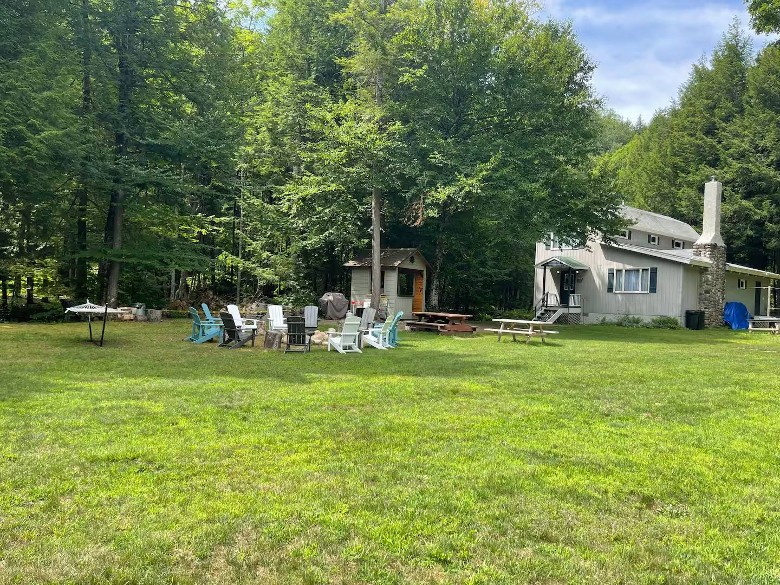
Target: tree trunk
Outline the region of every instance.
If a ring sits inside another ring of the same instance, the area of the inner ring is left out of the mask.
[[[381,212],[382,198],[380,188],[374,187],[372,191],[372,287],[371,306],[378,311],[380,306],[381,286]]]
[[[180,276],[179,287],[175,295],[177,300],[185,301],[189,301],[189,288],[187,280],[188,274],[186,270],[181,270]]]
[[[117,163],[121,166],[127,157],[128,143],[129,138],[127,132],[131,125],[130,107],[135,83],[135,77],[132,60],[135,50],[135,42],[138,32],[136,8],[136,0],[126,0],[126,14],[114,40],[117,53],[118,77],[117,127],[115,133],[115,151]],[[107,240],[110,241],[113,253],[109,268],[106,292],[107,303],[115,307],[117,302],[121,262],[118,257],[122,246],[122,238],[125,192],[121,175],[123,171],[120,167],[116,181],[116,185],[112,192],[110,202]]]
[[[34,304],[34,277],[28,275],[26,279],[26,303],[28,306]]]
[[[122,246],[122,232],[124,193],[122,189],[117,189],[112,193],[111,206],[114,210],[111,228],[110,239],[112,251],[116,253],[120,251]],[[108,305],[116,308],[118,300],[118,288],[121,264],[118,258],[115,257],[110,261],[106,291],[106,297]]]
[[[2,273],[0,276],[1,290],[2,299],[1,304],[3,307],[7,307],[8,303],[8,279],[6,274]]]
[[[81,165],[79,185],[77,191],[76,246],[74,285],[75,298],[87,298],[87,283],[88,271],[86,253],[88,244],[87,237],[87,216],[88,194],[86,186],[86,174],[85,163]],[[80,24],[80,35],[83,41],[82,54],[82,90],[81,117],[86,120],[92,109],[91,64],[91,36],[89,32],[89,5],[88,0],[82,0],[81,5]]]

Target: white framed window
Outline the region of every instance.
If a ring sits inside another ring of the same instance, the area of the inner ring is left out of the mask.
[[[673,240],[673,248],[676,249],[683,249],[685,248],[684,241],[678,240]]]
[[[747,283],[746,279],[738,279],[738,289],[743,290],[745,290],[747,287]]]
[[[608,292],[623,293],[644,293],[655,292],[656,283],[651,281],[655,281],[656,270],[649,268],[617,268],[609,271],[609,278],[610,282],[608,288]],[[653,277],[651,280],[651,272],[654,272]]]
[[[545,248],[555,250],[570,250],[579,249],[583,247],[582,245],[573,245],[569,243],[564,242],[557,236],[553,233],[550,233],[545,243]]]
[[[625,239],[630,240],[632,235],[631,230],[626,229],[628,230],[623,230],[620,235],[620,237]]]
[[[659,243],[659,236],[654,234],[648,234],[648,244],[654,245],[658,245]]]

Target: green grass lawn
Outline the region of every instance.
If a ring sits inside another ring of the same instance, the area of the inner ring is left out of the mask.
[[[233,351],[184,343],[190,323],[170,320],[161,324],[109,323],[103,349],[85,343],[86,324],[0,325],[0,583],[350,583],[777,583],[780,578],[780,378],[780,337],[724,331],[662,331],[601,326],[566,328],[549,344],[497,342],[494,336],[459,338],[402,332],[402,348],[341,356],[318,347],[308,355],[286,355],[257,347]]]

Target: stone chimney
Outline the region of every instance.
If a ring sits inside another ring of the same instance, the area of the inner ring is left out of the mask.
[[[705,184],[704,200],[703,228],[701,237],[694,243],[693,250],[694,255],[711,260],[712,266],[702,270],[699,289],[699,309],[705,311],[705,326],[710,327],[723,325],[723,311],[725,302],[726,260],[726,247],[720,232],[720,213],[722,189],[722,184],[713,178]]]

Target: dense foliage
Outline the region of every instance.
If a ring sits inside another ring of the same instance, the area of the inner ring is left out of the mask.
[[[724,183],[723,232],[729,261],[763,269],[780,270],[780,112],[780,46],[771,43],[755,57],[748,37],[734,23],[708,61],[697,62],[674,104],[655,115],[651,122],[624,146],[604,156],[598,165],[601,175],[612,182],[614,189],[624,194],[627,203],[675,217],[696,226],[701,226],[701,196],[703,183],[713,176]]]
[[[617,198],[591,170],[595,155],[625,142],[631,130],[612,114],[603,114],[590,86],[591,64],[567,25],[534,20],[522,3],[506,0],[277,0],[270,3],[148,0],[16,0],[0,5],[0,275],[14,297],[71,296],[160,305],[205,294],[309,300],[327,290],[349,291],[344,262],[370,243],[372,225],[385,246],[419,247],[432,264],[429,298],[445,307],[475,309],[529,305],[533,243],[551,230],[572,241],[614,227]]]

